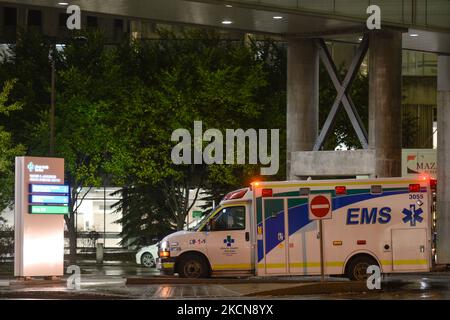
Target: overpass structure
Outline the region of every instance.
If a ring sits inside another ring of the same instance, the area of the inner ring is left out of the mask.
[[[382,177],[401,176],[401,83],[402,49],[436,53],[438,57],[437,116],[438,138],[438,262],[450,264],[450,137],[450,109],[450,1],[446,0],[242,0],[229,1],[209,0],[196,1],[179,0],[67,0],[81,8],[84,26],[103,25],[114,32],[126,29],[123,21],[136,23],[143,27],[147,21],[220,28],[238,32],[269,35],[283,39],[288,43],[287,109],[287,179],[314,176],[333,176],[366,175]],[[16,26],[38,26],[48,35],[57,37],[63,26],[61,18],[68,3],[55,0],[10,0],[0,3],[4,7],[17,9],[15,20],[4,14],[0,33],[3,38]],[[364,149],[347,151],[320,151],[324,140],[330,132],[337,113],[342,108],[346,112]],[[365,128],[348,93],[353,80],[366,54],[368,55],[369,85],[369,126]],[[357,49],[345,79],[339,79],[335,66],[324,40],[344,41],[357,44]],[[336,99],[323,127],[319,128],[319,62],[324,64],[336,89]],[[378,5],[381,10],[381,30],[368,30],[366,24],[368,16],[367,9],[369,5]]]

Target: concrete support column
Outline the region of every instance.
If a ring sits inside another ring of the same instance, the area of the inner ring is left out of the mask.
[[[286,171],[287,179],[295,179],[296,177],[290,175],[291,161],[291,153],[297,151],[312,151],[318,132],[319,72],[319,59],[318,50],[312,39],[288,39],[287,65],[287,160]]]
[[[437,220],[436,224],[437,230],[437,262],[441,264],[450,264],[450,137],[450,56],[439,56],[438,61],[438,81],[437,104],[437,189]]]
[[[369,41],[369,148],[375,150],[375,176],[380,177],[392,177],[401,176],[401,78],[402,56],[402,33],[398,31],[384,30],[372,32]]]

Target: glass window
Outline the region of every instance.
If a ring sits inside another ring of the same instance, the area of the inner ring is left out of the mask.
[[[94,16],[87,16],[87,27],[90,28],[97,28],[98,26],[98,18]]]
[[[449,17],[450,11],[450,0],[434,0],[432,1],[426,1],[425,4],[427,8],[427,15],[426,19],[427,25],[430,25],[445,28],[450,28],[450,21]]]
[[[335,3],[335,7],[336,13],[353,16],[362,17],[366,17],[368,16],[366,12],[367,8],[369,5],[369,1],[365,1],[343,0],[336,0]]]
[[[237,206],[235,207],[230,207],[222,208],[220,212],[216,214],[216,215],[211,221],[211,231],[215,231],[238,230],[245,230],[245,206]]]
[[[4,26],[16,26],[17,24],[17,10],[16,8],[4,7],[3,10]]]
[[[37,10],[29,10],[28,13],[28,26],[42,26],[42,15],[41,11]]]
[[[103,188],[85,187],[79,190],[78,198],[80,201],[76,203],[77,211],[76,220],[78,243],[79,248],[93,247],[95,243],[91,240],[93,235],[98,234],[98,242],[103,243],[105,247],[112,248],[118,248],[122,246],[118,243],[122,240],[120,234],[122,231],[122,224],[115,222],[122,217],[121,211],[112,206],[121,199],[121,192],[116,193],[120,188],[107,187]]]
[[[60,13],[59,16],[59,27],[61,27],[66,28],[68,17],[69,19],[70,15],[66,13]]]
[[[298,2],[298,6],[300,9],[317,10],[317,11],[332,12],[334,11],[334,1],[332,0],[315,0],[313,1],[300,1]]]

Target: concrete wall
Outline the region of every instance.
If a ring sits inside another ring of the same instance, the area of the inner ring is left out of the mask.
[[[437,253],[438,263],[450,264],[450,138],[450,56],[440,56],[438,60],[438,80],[437,117],[438,124],[437,163],[437,220],[436,224],[437,230]]]
[[[296,176],[346,176],[369,175],[373,175],[375,166],[375,150],[348,150],[346,151],[312,151],[294,152],[292,155],[293,166],[291,168],[291,175]]]

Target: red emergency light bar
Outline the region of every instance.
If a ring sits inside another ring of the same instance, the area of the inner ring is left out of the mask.
[[[262,197],[272,197],[273,195],[273,190],[271,189],[262,189]]]
[[[429,180],[430,182],[430,187],[432,191],[436,191],[437,183],[437,179],[432,178],[430,175],[426,174],[422,174],[419,176],[419,180],[423,180],[424,181]]]
[[[421,189],[420,184],[409,184],[409,192],[412,193],[420,192]]]
[[[227,194],[223,199],[224,200],[230,200],[243,198],[247,191],[247,189],[239,189],[241,190],[234,191]]]
[[[430,179],[430,186],[433,191],[435,191],[437,187],[437,179]]]

